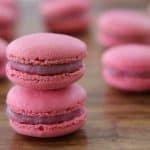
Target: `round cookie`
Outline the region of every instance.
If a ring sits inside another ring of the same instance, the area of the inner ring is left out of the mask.
[[[42,0],[44,1],[41,1],[40,9],[41,15],[46,26],[48,30],[50,30],[54,32],[65,33],[69,33],[80,32],[84,31],[89,27],[90,21],[89,8],[90,10],[90,1],[88,0],[54,0],[56,1],[50,0],[46,0],[48,1]]]
[[[57,89],[65,87],[81,78],[85,71],[85,67],[82,59],[86,56],[87,50],[86,44],[78,39],[69,36],[60,34],[40,33],[36,33],[34,34],[28,35],[20,38],[14,41],[8,46],[7,51],[8,65],[7,63],[6,71],[9,79],[13,82],[22,86],[38,89]]]
[[[50,137],[56,137],[65,135],[73,132],[81,128],[84,124],[86,120],[87,114],[84,104],[86,98],[86,94],[85,90],[78,85],[74,84],[66,88],[58,90],[51,90],[39,91],[32,89],[25,88],[18,86],[14,86],[9,92],[7,96],[7,111],[9,118],[11,127],[18,133],[23,135],[43,138]]]
[[[0,37],[5,39],[9,41],[10,40],[14,37],[15,33],[15,29],[17,17],[17,13],[13,10],[15,9],[10,9],[10,8],[3,5],[0,5]]]
[[[17,10],[18,8],[18,1],[16,0],[0,0],[0,5],[2,5],[6,7],[11,8],[14,10]]]
[[[150,43],[148,43],[148,39],[150,35],[150,21],[149,16],[140,11],[135,10],[123,9],[115,9],[113,10],[107,11],[102,15],[101,15],[99,19],[98,26],[99,30],[97,38],[99,43],[101,44],[105,47],[110,47],[128,43],[150,44]]]
[[[102,57],[103,71],[103,75],[106,82],[116,88],[128,91],[145,91],[150,90],[150,46],[141,45],[137,44],[129,44],[127,45],[117,46],[108,50],[108,51],[104,53]]]

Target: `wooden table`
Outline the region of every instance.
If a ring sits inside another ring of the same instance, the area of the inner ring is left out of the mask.
[[[148,93],[139,94],[133,93],[126,93],[116,90],[105,84],[101,76],[100,57],[103,51],[96,43],[95,38],[95,33],[96,29],[95,24],[96,23],[95,19],[99,12],[105,9],[113,7],[120,7],[118,6],[127,7],[125,6],[142,8],[146,7],[149,0],[103,0],[99,1],[93,1],[93,24],[89,32],[79,36],[77,36],[86,42],[88,46],[88,56],[86,60],[87,71],[84,77],[79,83],[87,90],[88,94],[87,104],[89,116],[86,125],[82,129],[75,133],[67,136],[53,139],[46,139],[30,138],[18,135],[10,129],[8,122],[5,111],[5,100],[6,94],[11,84],[6,80],[4,81],[0,81],[0,150],[42,150],[46,149],[51,150],[118,150],[150,150],[150,94]],[[18,36],[29,33],[34,32],[42,31],[42,26],[39,19],[37,7],[38,3],[37,1],[31,1],[24,0],[24,2],[20,1],[22,13],[21,15],[22,17],[18,26]]]

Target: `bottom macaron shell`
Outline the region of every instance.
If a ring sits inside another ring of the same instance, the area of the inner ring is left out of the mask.
[[[48,30],[52,30],[54,32],[68,33],[81,32],[87,30],[88,26],[89,28],[90,21],[89,16],[85,16],[83,17],[73,18],[63,21],[57,22],[52,24],[46,23],[47,28]]]
[[[108,72],[104,70],[103,73],[104,78],[108,84],[109,84],[116,88],[128,91],[132,91],[139,92],[146,91],[150,90],[150,79],[146,78],[145,79],[143,78],[135,78],[123,77],[119,77],[110,75],[110,73],[108,73]]]
[[[11,68],[8,64],[6,67],[6,73],[9,79],[13,82],[17,84],[21,85],[25,87],[28,87],[38,89],[57,89],[65,87],[81,78],[84,74],[85,70],[85,66],[84,66],[77,71],[72,73],[68,73],[59,75],[51,76],[46,76],[32,75],[25,73],[20,72],[12,69]]]
[[[14,121],[10,120],[10,124],[11,126],[17,133],[28,136],[37,137],[45,138],[52,137],[56,137],[66,135],[71,133],[74,132],[79,129],[83,126],[85,122],[87,117],[87,113],[85,112],[79,117],[78,117],[73,120],[64,122],[64,123],[57,124],[51,125],[41,125],[43,124],[37,125],[33,125],[21,124]]]

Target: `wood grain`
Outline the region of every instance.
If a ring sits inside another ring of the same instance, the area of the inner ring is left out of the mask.
[[[106,150],[150,150],[150,141],[149,143],[150,135],[150,93],[143,93],[139,94],[133,93],[125,93],[114,89],[105,84],[105,83],[102,79],[101,74],[100,57],[103,51],[97,44],[95,39],[96,27],[96,18],[103,10],[108,9],[114,7],[129,7],[140,8],[145,9],[149,1],[149,0],[101,0],[93,1],[93,8],[92,12],[93,16],[93,23],[91,28],[88,33],[81,35],[76,36],[87,42],[88,48],[88,56],[86,60],[87,71],[83,79],[79,83],[87,90],[88,94],[87,104],[89,116],[86,125],[79,131],[73,134],[63,137],[51,139],[41,139],[24,137],[17,134],[10,129],[5,111],[5,102],[6,94],[10,86],[9,80],[0,81],[0,150],[48,150],[77,150],[99,150],[97,149]],[[42,25],[39,18],[38,11],[38,1],[20,1],[21,13],[21,19],[18,26],[18,36],[34,32],[38,32],[43,30]]]

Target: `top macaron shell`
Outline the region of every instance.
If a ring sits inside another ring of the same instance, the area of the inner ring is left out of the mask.
[[[102,58],[103,70],[103,74],[105,81],[114,87],[127,91],[132,91],[137,92],[146,91],[150,89],[150,63],[150,46],[141,45],[137,44],[126,44],[128,45],[117,46],[110,49],[103,54]]]
[[[121,70],[125,70],[130,71],[128,70],[134,71],[142,71],[142,70],[146,71],[150,71],[150,47],[148,46],[136,44],[129,44],[125,45],[117,46],[108,50],[108,52],[105,52],[102,57],[102,63],[106,66]]]
[[[46,26],[48,30],[50,30],[57,33],[64,33],[68,34],[73,33],[79,33],[85,31],[89,27],[91,18],[89,11],[90,9],[90,1],[88,0],[54,0],[56,1],[51,0],[43,1],[45,0],[41,1],[40,9],[41,15]]]
[[[99,25],[102,31],[114,34],[128,36],[135,36],[133,37],[139,36],[143,36],[150,35],[150,21],[148,16],[142,12],[134,10],[129,10],[119,9],[117,10],[111,10],[105,13],[100,17],[99,21]]]
[[[1,37],[7,40],[8,41],[12,40],[13,36],[14,38],[15,32],[15,27],[17,20],[18,13],[17,13],[16,9],[13,8],[13,9],[5,5],[0,3],[0,37]]]
[[[86,56],[86,45],[81,41],[77,39],[70,36],[64,35],[60,36],[60,34],[59,34],[39,33],[31,35],[22,37],[14,41],[10,44],[9,45],[7,49],[7,56],[9,60],[17,60],[22,63],[26,63],[26,61],[36,64],[48,64],[46,63],[57,64],[63,62],[63,63],[76,60],[80,60],[82,58]]]
[[[76,84],[74,84],[70,86],[69,87],[58,90],[54,90],[48,91],[47,90],[39,91],[33,89],[25,88],[18,86],[14,86],[10,91],[7,96],[7,105],[8,105],[10,109],[14,110],[15,112],[31,116],[33,115],[34,116],[40,114],[44,114],[49,113],[47,114],[53,116],[66,113],[66,111],[79,109],[84,103],[86,98],[86,94],[85,90],[78,85]],[[20,104],[20,100],[21,98],[21,102]]]
[[[0,24],[3,23],[1,24],[7,23],[8,25],[8,23],[12,25],[13,24],[14,24],[17,18],[16,16],[17,16],[14,10],[13,10],[9,8],[4,6],[5,5],[0,5]]]
[[[42,15],[46,17],[55,19],[56,18],[60,16],[67,15],[71,13],[76,13],[74,12],[78,13],[83,11],[84,12],[89,9],[90,5],[90,1],[88,0],[74,0],[76,1],[72,0],[57,0],[53,1],[51,0],[47,0],[49,1],[44,1],[41,3],[41,7],[40,7]],[[58,13],[58,11],[60,12],[62,13]]]
[[[85,71],[85,67],[83,62],[82,62],[84,57],[85,57],[87,52],[87,48],[85,43],[73,37],[61,34],[41,33],[37,33],[29,35],[20,38],[16,40],[11,43],[10,44],[7,49],[7,56],[8,60],[14,62],[25,65],[30,65],[31,67],[35,65],[42,67],[42,66],[55,65],[63,66],[63,64],[69,65],[74,62],[80,62],[81,65],[75,70],[70,72],[64,72],[66,71],[56,74],[52,74],[54,75],[47,74],[41,75],[37,73],[32,73],[32,74],[11,68],[11,64],[10,66],[9,62],[6,68],[7,75],[10,80],[15,83],[26,87],[40,89],[56,89],[63,88],[67,86],[80,79],[83,75]]]
[[[1,5],[11,8],[16,9],[17,5],[17,0],[1,0],[0,2],[0,6]]]

